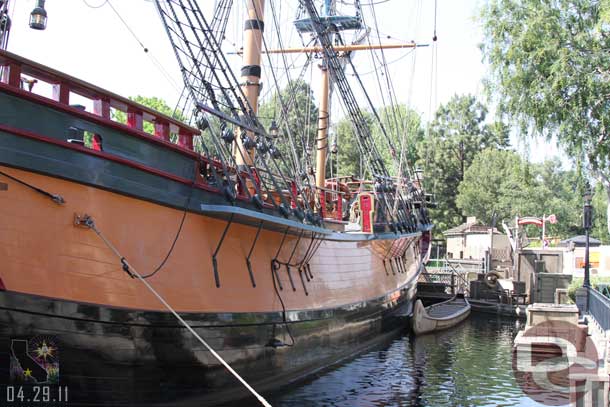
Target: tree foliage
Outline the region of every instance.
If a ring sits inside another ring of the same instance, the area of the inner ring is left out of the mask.
[[[592,236],[600,240],[606,245],[610,240],[607,230],[608,218],[607,220],[608,197],[602,184],[598,183],[595,187],[592,201],[593,207],[593,227],[591,233]]]
[[[392,107],[385,107],[378,110],[378,114],[387,136],[387,139],[383,136],[380,125],[372,126],[372,135],[389,172],[393,176],[398,176],[398,168],[401,163],[401,155],[402,157],[402,170],[403,175],[407,166],[414,167],[418,158],[417,145],[424,139],[424,132],[421,121],[421,117],[418,113],[404,105],[399,105]]]
[[[333,158],[338,161],[338,168],[333,168],[333,172],[341,176],[346,176],[365,177],[366,171],[366,163],[362,160],[365,160],[360,151],[353,126],[348,118],[344,118],[337,123],[334,129],[337,142],[338,152],[338,156]],[[372,127],[372,116],[369,112],[364,112],[365,120],[370,130]]]
[[[414,166],[418,158],[416,145],[423,139],[424,132],[422,128],[421,117],[418,113],[408,108],[404,105],[380,108],[377,112],[386,131],[387,138],[382,134],[381,127],[376,123],[373,113],[367,111],[363,112],[369,131],[389,173],[394,176],[398,175],[398,171],[402,155],[402,172],[404,173],[406,168]],[[371,177],[366,172],[367,167],[359,148],[357,139],[352,124],[347,117],[338,122],[334,128],[338,149],[338,159],[339,163],[338,174],[342,176]],[[394,151],[394,155],[392,155],[390,143]]]
[[[318,117],[318,109],[310,85],[302,80],[294,80],[282,89],[279,96],[275,93],[269,100],[261,104],[258,112],[262,123],[268,128],[275,119],[279,128],[280,140],[277,141],[282,152],[288,162],[297,160],[302,164],[307,153],[315,155],[315,149],[312,148],[317,137]],[[315,164],[315,158],[311,157],[311,162]]]
[[[582,198],[578,192],[583,181],[575,170],[563,170],[558,159],[548,160],[541,164],[533,164],[521,159],[515,151],[488,149],[478,154],[471,165],[466,171],[464,180],[458,188],[459,192],[456,201],[458,208],[489,225],[494,214],[499,221],[512,219],[516,216],[539,216],[555,214],[558,220],[556,224],[547,223],[547,235],[565,238],[580,232]]]
[[[176,112],[174,108],[170,107],[165,100],[155,97],[149,97],[138,95],[134,97],[129,97],[129,99],[140,104],[150,108],[167,116],[177,118],[175,119],[183,121],[184,118],[181,112]],[[117,110],[112,110],[112,119],[123,124],[127,122],[127,117],[125,113]],[[152,123],[144,122],[143,129],[146,133],[154,134],[154,126]]]
[[[610,136],[607,131],[610,120],[610,50],[609,2],[585,0],[490,0],[482,14],[485,41],[482,45],[482,50],[491,67],[491,76],[488,85],[490,92],[497,97],[500,112],[515,120],[523,134],[539,133],[548,137],[556,136],[559,141],[573,156],[585,158],[594,172],[604,180],[606,190],[610,195]]]
[[[485,123],[487,108],[473,96],[456,96],[439,108],[433,121],[430,125],[429,136],[420,143],[418,148],[419,160],[419,166],[424,169],[426,190],[434,195],[437,205],[436,209],[431,210],[431,215],[437,225],[437,233],[444,230],[462,223],[464,218],[462,210],[456,204],[456,198],[458,187],[464,178],[464,174],[478,152],[486,148],[504,149],[509,145],[508,130],[502,123]]]

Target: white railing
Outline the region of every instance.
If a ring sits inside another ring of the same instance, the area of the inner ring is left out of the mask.
[[[430,259],[426,266],[426,271],[420,275],[419,282],[436,283],[440,283],[444,284],[450,289],[450,293],[453,294],[460,292],[465,293],[469,293],[470,281],[477,279],[477,274],[485,272],[486,266],[484,260],[474,260],[452,259],[442,258],[444,259]]]

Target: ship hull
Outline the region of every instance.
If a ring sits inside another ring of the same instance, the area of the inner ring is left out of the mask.
[[[5,292],[0,295],[0,350],[0,359],[3,367],[9,366],[11,342],[17,339],[50,338],[60,351],[60,385],[69,388],[70,405],[102,405],[106,406],[131,405],[210,405],[251,397],[239,383],[167,312],[143,312],[78,303]],[[290,384],[356,353],[406,327],[405,312],[397,313],[396,299],[382,297],[355,306],[305,312],[289,312],[291,339],[279,313],[263,313],[183,314],[186,320],[252,385],[260,392],[269,392]],[[398,304],[405,308],[411,304],[414,289],[406,286]],[[272,340],[286,342],[279,346],[269,346]],[[11,383],[6,376],[2,383]],[[252,323],[232,323],[239,320]]]
[[[168,252],[184,211],[66,180],[11,167],[0,167],[1,171],[24,182],[61,194],[67,202],[61,206],[8,178],[8,190],[0,193],[4,260],[0,278],[6,290],[0,292],[0,364],[5,370],[3,383],[11,383],[8,369],[13,341],[49,337],[60,352],[59,384],[69,387],[72,405],[197,405],[218,403],[249,396],[243,388],[137,279],[130,278],[109,246],[90,229],[74,225],[74,214],[90,214],[105,236],[142,275],[155,269]],[[419,233],[392,239],[343,240],[317,239],[300,232],[291,234],[238,223],[230,224],[217,258],[220,285],[216,284],[212,256],[229,221],[187,211],[184,225],[169,259],[159,272],[147,280],[223,358],[260,391],[267,392],[295,381],[355,353],[407,326],[405,316],[410,313],[422,257]],[[254,282],[249,276],[245,259],[259,233],[251,260]],[[274,273],[272,264],[275,258],[280,266]]]
[[[71,405],[205,405],[247,396],[242,387],[209,352],[172,316],[167,307],[139,280],[133,277],[134,271],[150,277],[146,280],[177,313],[256,389],[265,392],[307,376],[407,326],[403,318],[411,312],[416,281],[428,249],[430,225],[419,225],[419,231],[401,234],[379,231],[374,234],[344,233],[299,221],[294,212],[283,217],[268,196],[260,208],[243,194],[230,201],[218,183],[202,175],[202,167],[214,165],[195,152],[110,120],[108,106],[126,106],[129,102],[73,79],[54,71],[50,75],[58,83],[70,83],[101,106],[101,114],[93,114],[70,106],[65,97],[55,101],[20,89],[18,82],[0,83],[0,363],[1,385],[17,386],[33,380],[24,377],[30,355],[40,363],[40,355],[16,353],[15,349],[26,342],[35,347],[43,337],[57,353],[52,358],[58,384],[69,388]],[[70,141],[76,131],[100,135],[104,147],[94,150]],[[19,58],[19,65],[37,75],[45,68]],[[88,217],[95,223],[96,231],[74,220]],[[199,132],[174,123],[185,132]]]

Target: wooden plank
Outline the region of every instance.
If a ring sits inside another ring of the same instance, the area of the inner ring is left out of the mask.
[[[134,128],[138,130],[143,130],[143,115],[142,111],[140,111],[130,108],[128,108],[127,117],[127,125],[132,128]]]
[[[61,82],[60,83],[54,84],[53,87],[53,99],[58,102],[67,105],[69,105],[69,92],[70,94],[69,88],[66,83]]]
[[[111,120],[110,119],[110,103],[109,99],[103,98],[104,99],[100,99],[94,100],[93,109],[95,114],[105,119]]]

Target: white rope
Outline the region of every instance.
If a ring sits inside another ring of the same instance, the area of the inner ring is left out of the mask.
[[[132,267],[120,253],[105,237],[97,228],[92,218],[86,215],[77,223],[90,228],[100,237],[111,251],[120,259],[122,264],[127,268],[127,273],[138,278],[177,319],[198,339],[201,344],[205,346],[216,359],[235,377],[254,395],[263,406],[268,407],[272,405],[268,402],[237,373],[203,338],[173,309],[167,302],[141,275],[136,269]]]

